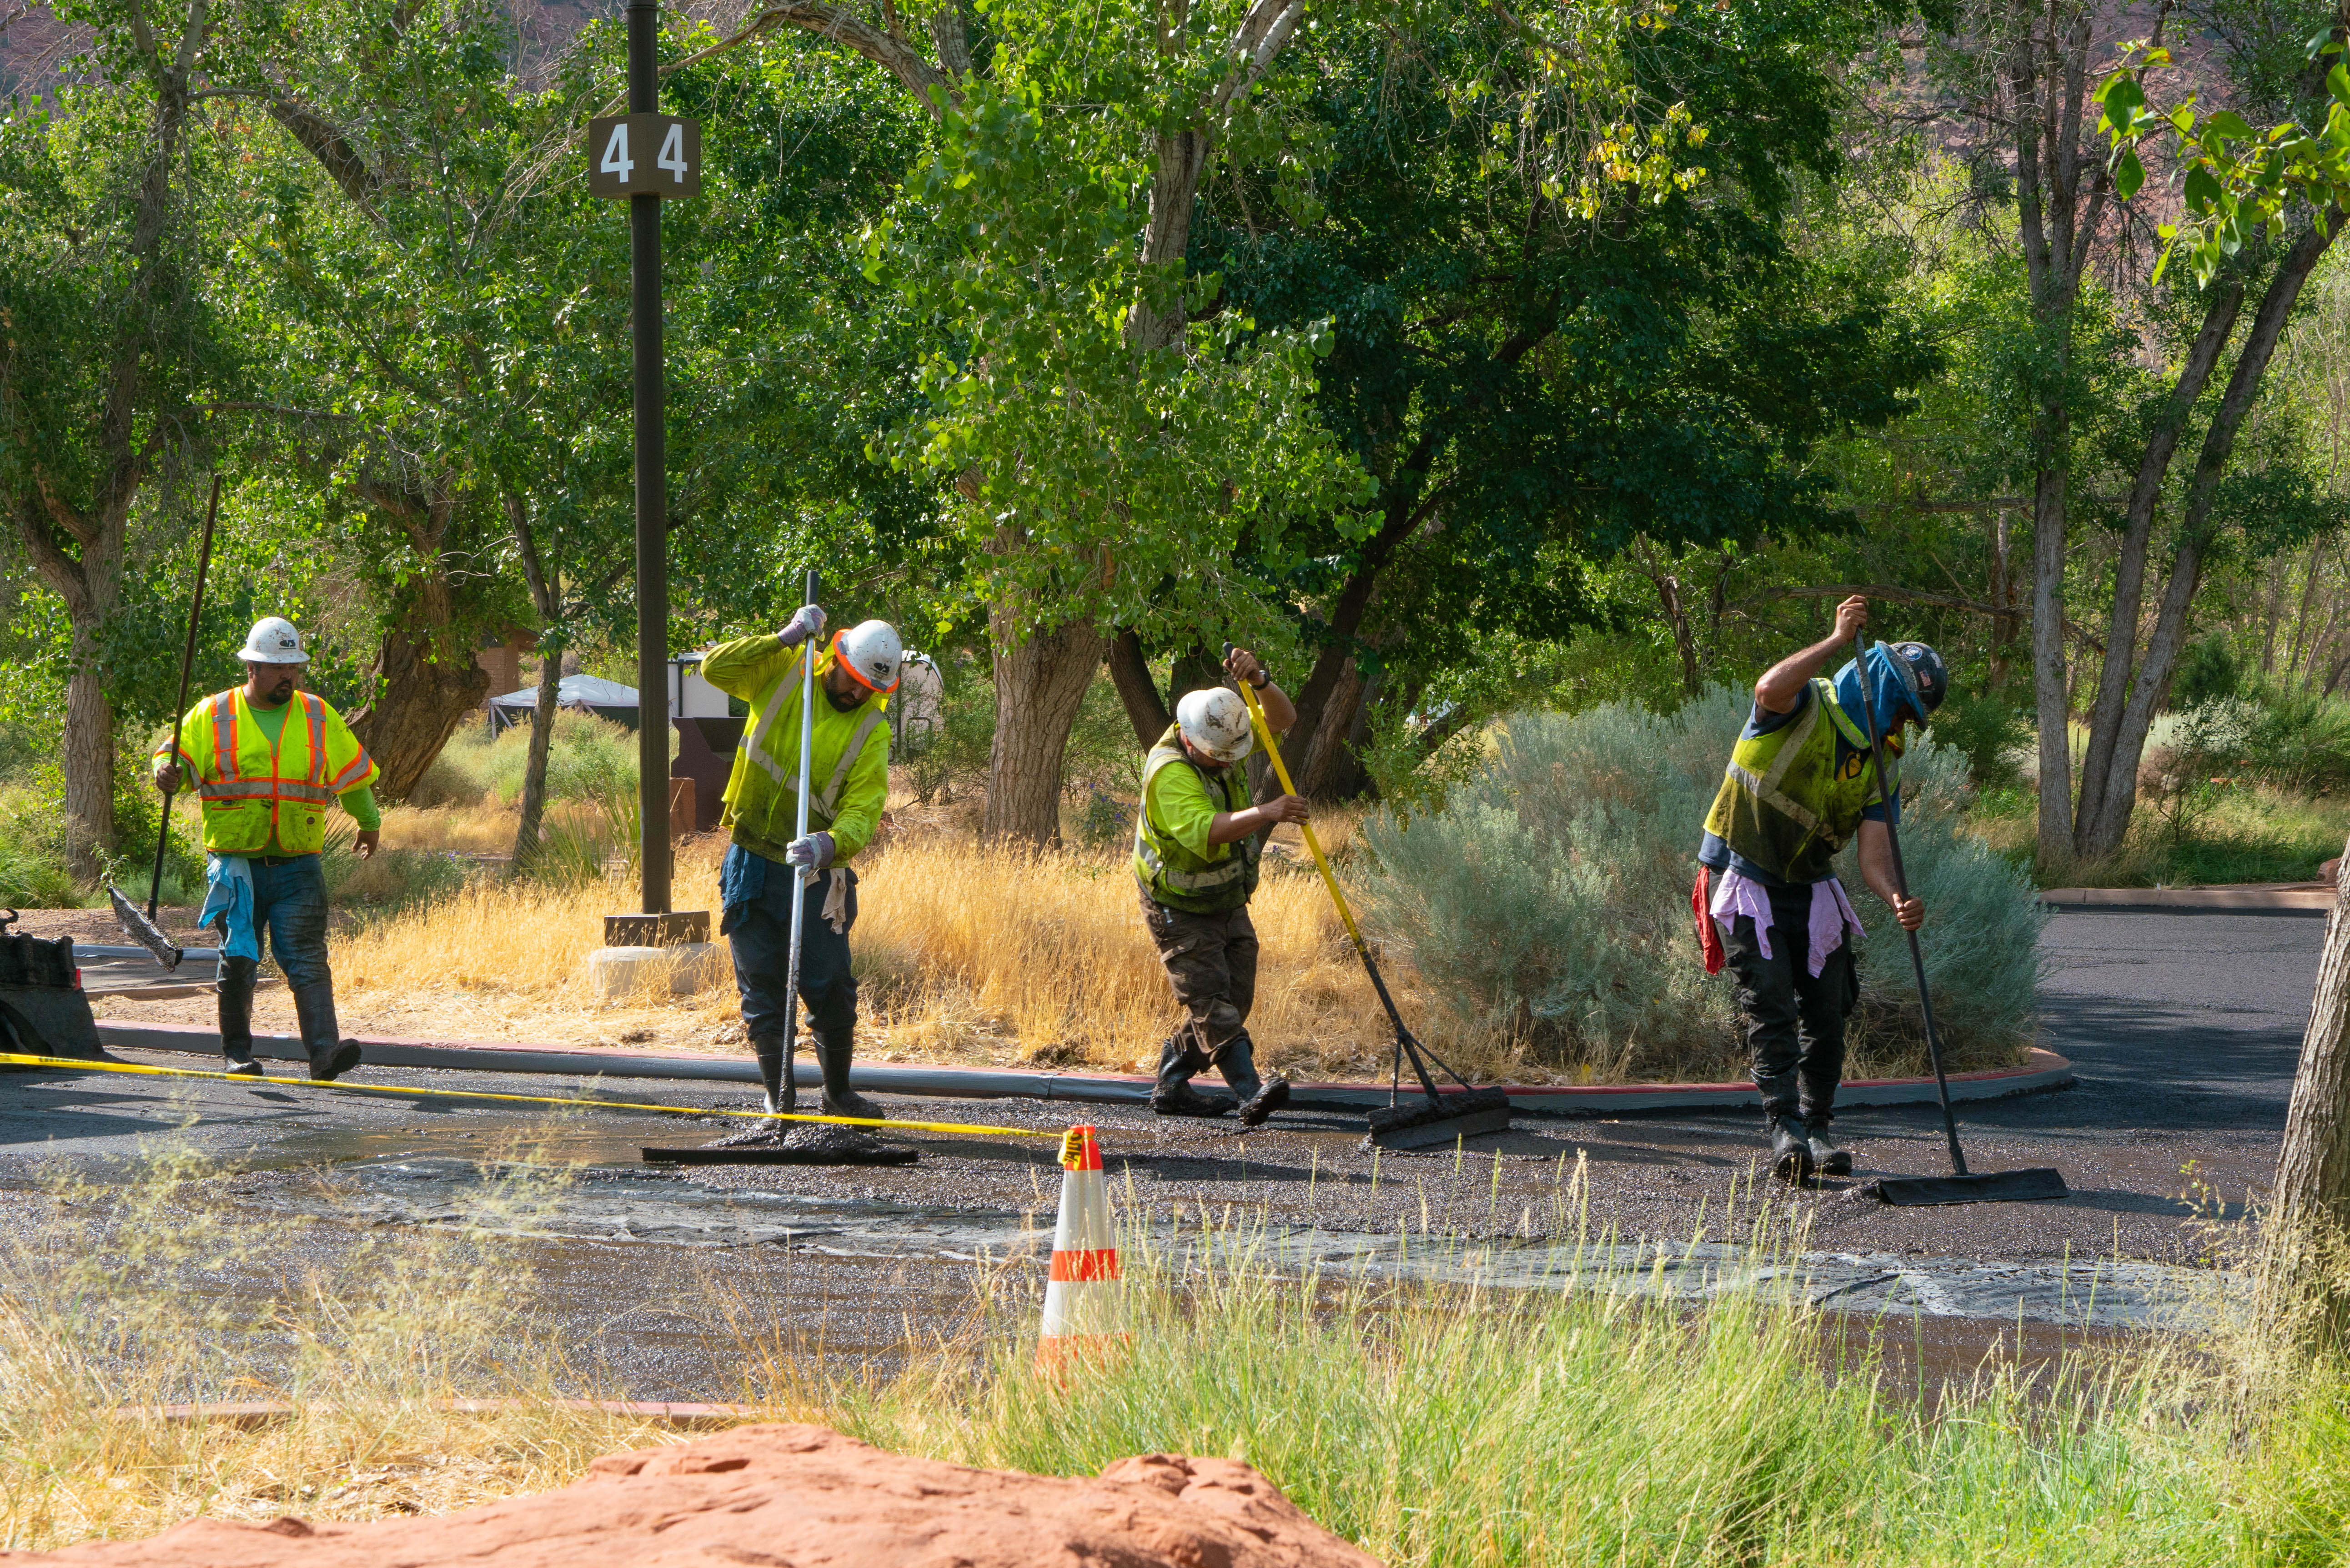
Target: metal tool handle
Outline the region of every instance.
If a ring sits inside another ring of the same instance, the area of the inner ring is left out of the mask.
[[[1869,738],[1880,797],[1886,801],[1887,840],[1896,893],[1906,899],[1908,894],[1898,836],[1898,792],[1888,787],[1883,745],[1869,690],[1870,684],[1864,638],[1858,629],[1855,633],[1856,660],[1862,693],[1861,704]],[[1918,939],[1915,930],[1905,930],[1918,992],[1930,1063],[1933,1069],[1953,1172],[1957,1177],[1969,1175],[1955,1125]]]
[[[801,646],[804,676],[795,839],[807,837],[808,828],[816,660],[821,649],[812,631]],[[785,1031],[786,1073],[793,1071],[787,1054],[796,1050],[798,1028],[798,989],[807,886],[796,867],[788,868],[794,885],[787,971]],[[816,569],[806,572],[805,604],[817,604],[820,593],[820,576]]]
[[[1433,1100],[1440,1093],[1420,1054],[1423,1051],[1457,1081],[1467,1082],[1409,1031],[1361,933],[1309,822],[1298,824],[1315,863],[1398,1035],[1398,1054],[1408,1054],[1425,1092]],[[1285,795],[1296,793],[1253,688],[1247,680],[1239,683],[1255,731]],[[1225,651],[1228,659],[1234,646],[1227,642]],[[1399,1080],[1399,1061],[1394,1078]],[[1391,1083],[1391,1102],[1396,1085]]]
[[[185,639],[173,728],[172,759],[173,776],[177,776],[182,753],[184,722],[220,492],[220,476],[216,471],[213,475],[206,515],[201,536],[198,566]],[[157,826],[157,842],[146,913],[151,921],[156,918],[161,883],[168,843],[169,824],[175,790],[166,787]]]

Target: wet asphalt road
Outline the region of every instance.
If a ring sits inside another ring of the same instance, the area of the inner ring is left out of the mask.
[[[640,1397],[726,1397],[743,1364],[728,1308],[753,1301],[800,1354],[836,1365],[888,1362],[910,1329],[927,1337],[969,1321],[975,1279],[990,1273],[1031,1290],[1048,1241],[1059,1176],[1053,1140],[912,1133],[922,1160],[905,1170],[728,1167],[670,1174],[636,1162],[639,1144],[704,1142],[742,1124],[618,1111],[546,1113],[457,1099],[327,1094],[298,1087],[0,1075],[0,1186],[22,1190],[60,1172],[108,1182],[163,1145],[193,1147],[219,1167],[192,1191],[284,1254],[281,1276],[332,1258],[348,1235],[385,1223],[425,1229],[485,1220],[535,1274],[542,1320],[588,1355],[620,1346],[620,1381]],[[2203,1261],[2210,1241],[2188,1200],[2200,1194],[2229,1218],[2270,1179],[2311,993],[2323,921],[2292,917],[2062,914],[2043,939],[2043,1042],[2074,1061],[2076,1088],[1960,1107],[1960,1129],[1974,1169],[2055,1165],[2074,1189],[2063,1202],[1896,1210],[1846,1197],[1840,1182],[1792,1200],[1814,1251],[1877,1259]],[[1366,1155],[1358,1119],[1287,1112],[1264,1129],[1151,1117],[1146,1110],[1016,1102],[891,1101],[893,1116],[1058,1129],[1079,1116],[1101,1126],[1111,1182],[1152,1220],[1181,1226],[1209,1216],[1327,1231],[1462,1235],[1536,1242],[1604,1234],[1665,1240],[1742,1235],[1759,1194],[1785,1197],[1755,1177],[1762,1144],[1756,1116],[1629,1116],[1609,1120],[1531,1117],[1459,1153]],[[1837,1123],[1856,1155],[1856,1177],[1944,1169],[1939,1116],[1929,1107],[1857,1108]],[[520,1158],[572,1166],[581,1174],[526,1222],[500,1218],[484,1176]],[[366,1070],[364,1081],[544,1095],[580,1086],[546,1077]],[[606,1096],[712,1108],[746,1106],[740,1090],[636,1080],[607,1086]],[[49,1199],[1,1206],[0,1228],[38,1228]]]

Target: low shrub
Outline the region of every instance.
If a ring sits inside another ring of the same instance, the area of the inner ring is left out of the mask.
[[[1454,788],[1445,810],[1402,824],[1385,812],[1365,824],[1371,862],[1365,872],[1386,930],[1401,933],[1431,992],[1451,998],[1467,1023],[1517,1033],[1537,1058],[1608,1076],[1688,1077],[1702,1067],[1732,1072],[1740,1061],[1728,976],[1708,977],[1700,964],[1690,900],[1701,825],[1751,700],[1720,687],[1667,716],[1613,703],[1577,714],[1530,713],[1508,720],[1477,774]],[[1968,781],[1962,755],[1929,736],[1914,741],[1906,758],[1902,844],[1911,887],[1929,909],[1925,951],[1945,1041],[1954,1060],[1972,1065],[2009,1061],[2030,1029],[2041,920],[2027,877],[1958,828]],[[1848,846],[1837,867],[1869,932],[1861,952],[1862,1001],[1853,1041],[1856,1060],[1896,1068],[1918,1061],[1922,1034],[1905,942],[1887,909],[1866,891]]]
[[[2247,717],[2246,750],[2260,778],[2289,791],[2324,793],[2350,785],[2350,701],[2323,693],[2271,687],[2256,690]]]
[[[528,722],[515,725],[493,739],[484,724],[467,722],[451,740],[406,803],[427,807],[451,803],[513,805],[519,801],[527,767],[529,734]],[[592,715],[567,710],[556,712],[547,763],[546,795],[551,802],[596,799],[617,788],[633,789],[638,776],[637,737],[632,731]]]
[[[1978,791],[1991,792],[2014,788],[2024,776],[2018,749],[2029,745],[2036,732],[2031,713],[1995,696],[1970,698],[1953,692],[1935,716],[1931,729],[1937,744],[1955,751],[1962,756],[1972,782]]]

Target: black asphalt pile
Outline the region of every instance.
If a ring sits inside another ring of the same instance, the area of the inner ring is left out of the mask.
[[[803,1123],[782,1132],[762,1127],[695,1147],[645,1147],[641,1152],[647,1162],[667,1164],[782,1164],[889,1167],[913,1165],[920,1157],[913,1147],[888,1143],[858,1128],[831,1124]]]

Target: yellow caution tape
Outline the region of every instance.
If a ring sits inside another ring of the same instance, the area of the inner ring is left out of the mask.
[[[66,1070],[224,1082],[235,1085],[293,1087],[341,1092],[632,1110],[672,1115],[796,1122],[932,1132],[1062,1138],[1061,1131],[975,1124],[940,1123],[697,1107],[576,1097],[532,1096],[486,1091],[277,1078],[210,1071],[7,1053],[0,1053],[0,1065],[43,1067]]]

